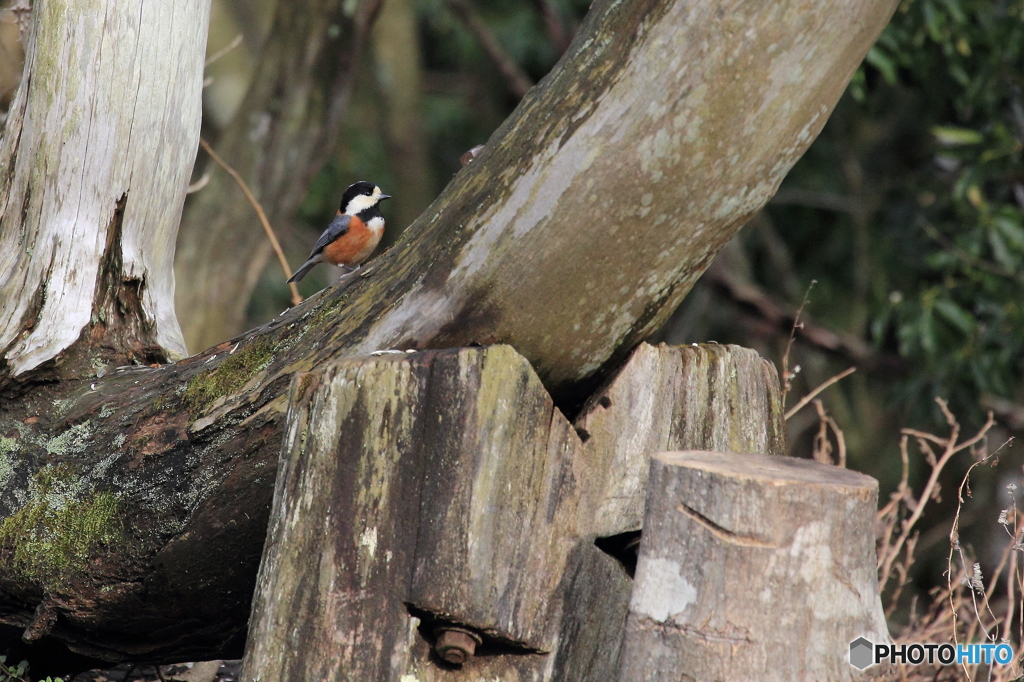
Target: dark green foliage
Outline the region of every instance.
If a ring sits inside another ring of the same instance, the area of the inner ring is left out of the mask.
[[[988,396],[1024,402],[1024,165],[1024,4],[1018,0],[915,0],[904,3],[866,60],[825,131],[785,183],[779,198],[790,205],[771,207],[771,215],[792,251],[800,279],[820,281],[810,309],[818,318],[895,351],[912,363],[913,370],[897,384],[895,395],[901,404],[931,411],[932,396],[948,396],[955,412],[976,421]],[[821,209],[822,197],[844,197],[848,203],[842,211]]]
[[[28,661],[21,661],[18,665],[6,665],[6,656],[0,656],[0,682],[22,682],[27,680],[27,674],[29,666]]]

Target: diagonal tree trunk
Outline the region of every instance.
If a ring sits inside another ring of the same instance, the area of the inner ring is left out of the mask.
[[[33,373],[3,376],[5,392],[31,396],[18,403],[6,402],[0,425],[0,565],[0,618],[38,636],[49,632],[82,651],[111,658],[197,659],[239,650],[264,533],[291,376],[328,359],[390,347],[429,348],[505,342],[528,358],[562,407],[575,405],[625,354],[665,319],[719,250],[774,191],[787,171],[818,133],[852,73],[895,8],[895,0],[843,0],[809,5],[793,0],[764,4],[719,0],[644,0],[632,3],[597,0],[565,56],[393,249],[355,275],[262,327],[174,365],[114,371],[100,378],[41,385]]]

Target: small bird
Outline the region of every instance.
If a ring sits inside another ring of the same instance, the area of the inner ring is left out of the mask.
[[[288,279],[289,283],[301,281],[314,266],[323,261],[353,270],[370,256],[379,243],[385,228],[385,220],[378,203],[392,197],[382,193],[380,188],[371,182],[360,181],[350,185],[343,195],[337,214],[315,244],[307,261]]]

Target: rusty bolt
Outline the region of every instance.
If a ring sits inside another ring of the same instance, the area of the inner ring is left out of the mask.
[[[474,655],[477,646],[482,643],[481,638],[471,631],[454,627],[445,627],[437,630],[437,640],[435,646],[435,651],[442,660],[454,665],[461,665]]]

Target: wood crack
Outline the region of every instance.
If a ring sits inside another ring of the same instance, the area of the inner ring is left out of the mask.
[[[743,535],[727,529],[721,526],[699,512],[681,502],[676,509],[706,529],[724,542],[741,546],[777,549],[780,545],[749,535]]]

